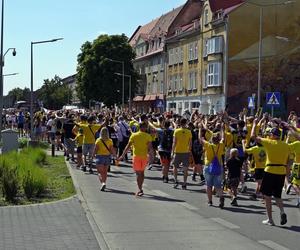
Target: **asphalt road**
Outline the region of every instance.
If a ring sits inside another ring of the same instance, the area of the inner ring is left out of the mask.
[[[285,208],[288,218],[288,223],[284,226],[280,226],[279,210],[275,205],[273,208],[273,216],[276,226],[268,226],[261,224],[262,220],[266,219],[265,208],[261,201],[253,201],[249,199],[249,194],[254,191],[254,182],[247,182],[248,190],[247,194],[239,194],[238,202],[239,207],[231,207],[229,197],[226,193],[225,207],[222,211],[218,206],[218,197],[213,198],[215,206],[211,207],[207,207],[207,199],[205,191],[205,185],[200,186],[198,182],[193,182],[190,175],[188,181],[189,182],[187,190],[182,190],[180,185],[177,190],[173,188],[173,182],[171,181],[167,184],[162,182],[160,168],[154,168],[147,170],[145,176],[145,184],[147,189],[154,191],[161,196],[171,197],[179,200],[183,200],[192,208],[193,212],[198,213],[202,216],[208,218],[221,218],[222,220],[218,222],[247,237],[273,249],[299,249],[300,237],[300,209],[295,206],[296,198],[294,194],[289,195],[283,194]],[[135,176],[129,164],[123,164],[119,167],[113,166],[110,175],[113,176],[117,175],[122,178],[135,182]],[[179,176],[179,181],[182,181],[182,176]],[[160,211],[152,211],[154,213]]]

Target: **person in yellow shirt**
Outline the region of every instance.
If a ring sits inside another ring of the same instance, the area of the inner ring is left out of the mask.
[[[145,193],[143,191],[144,173],[145,169],[148,163],[149,154],[152,154],[152,139],[151,135],[146,132],[148,128],[148,124],[144,122],[139,125],[140,129],[138,133],[133,133],[129,139],[129,141],[122,154],[117,160],[120,161],[124,158],[125,155],[132,146],[133,160],[133,168],[136,174],[137,179],[138,191],[136,192],[136,196],[141,196]]]
[[[299,209],[300,205],[300,141],[296,141],[288,145],[289,146],[291,151],[295,156],[294,162],[292,168],[292,173],[291,171],[292,177],[291,185],[290,183],[287,188],[287,193],[289,193],[291,188],[292,187],[293,187],[296,193],[297,197],[297,201],[296,205]]]
[[[256,192],[250,197],[254,200],[256,200],[258,195],[260,194],[260,190],[263,177],[264,173],[264,169],[266,165],[266,154],[265,150],[261,144],[257,144],[256,146],[250,148],[246,148],[247,142],[246,140],[243,140],[243,146],[244,150],[248,155],[252,155],[253,156],[255,173],[254,174],[255,180],[257,184],[256,188]]]
[[[222,157],[224,154],[225,149],[224,138],[224,127],[222,124],[220,133],[214,134],[210,142],[206,141],[202,136],[202,124],[200,124],[199,129],[199,142],[203,145],[205,154],[205,163],[204,172],[206,183],[207,188],[206,188],[208,200],[208,205],[211,206],[213,205],[212,198],[212,190],[214,186],[220,198],[219,203],[219,207],[222,209],[224,206],[225,199],[223,195],[222,187],[223,175],[223,166],[222,161],[223,163]]]
[[[95,116],[91,116],[87,118],[87,123],[83,123],[77,124],[75,125],[77,126],[83,130],[84,139],[83,140],[83,147],[84,163],[83,170],[85,173],[86,169],[87,164],[89,167],[89,172],[93,174],[92,165],[91,167],[95,143],[95,135],[97,131],[103,127],[103,124],[95,124]]]
[[[183,118],[180,121],[180,128],[175,129],[173,136],[172,156],[174,169],[173,168],[174,182],[174,188],[177,188],[179,184],[177,179],[178,169],[179,165],[182,164],[184,173],[183,180],[182,189],[186,190],[187,186],[187,181],[188,173],[189,161],[191,152],[192,140],[192,135],[191,131],[187,128],[187,119]]]
[[[83,137],[84,137],[83,134],[83,130],[80,128],[77,133],[75,138],[73,139],[75,142],[77,146],[76,155],[77,153],[77,168],[80,168],[82,165],[83,164],[82,153]]]
[[[95,145],[94,154],[93,154],[96,158],[96,167],[99,175],[99,180],[101,184],[101,191],[105,191],[106,186],[107,174],[109,165],[110,167],[111,161],[111,155],[116,155],[115,152],[112,139],[109,138],[109,132],[107,128],[103,127],[100,132],[100,137],[96,140]]]
[[[277,128],[272,128],[270,132],[270,138],[268,139],[256,136],[256,126],[259,119],[255,119],[253,123],[252,132],[251,134],[252,138],[256,139],[256,142],[261,144],[265,148],[266,154],[266,166],[264,175],[262,181],[260,190],[264,196],[268,219],[261,222],[264,224],[273,226],[274,222],[272,216],[272,204],[271,202],[272,196],[274,197],[278,206],[280,210],[280,224],[283,225],[287,223],[287,216],[284,211],[283,202],[281,198],[282,191],[284,184],[286,172],[286,168],[288,161],[290,150],[288,144],[280,140],[281,134],[280,130]]]

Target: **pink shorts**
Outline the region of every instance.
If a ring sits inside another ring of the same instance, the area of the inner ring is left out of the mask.
[[[136,171],[144,171],[148,163],[148,158],[143,158],[138,156],[134,156],[133,159],[133,169]]]

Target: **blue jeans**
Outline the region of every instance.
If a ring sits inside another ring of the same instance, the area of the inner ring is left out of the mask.
[[[222,179],[222,174],[218,175],[213,175],[209,173],[208,172],[208,168],[206,165],[204,169],[204,174],[207,187],[212,187],[214,186],[216,188],[222,188],[222,183],[223,177]]]

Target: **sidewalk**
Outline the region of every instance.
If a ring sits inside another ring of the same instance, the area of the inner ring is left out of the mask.
[[[100,185],[96,174],[92,175],[88,174],[69,166],[73,178],[81,199],[93,228],[101,249],[138,249],[136,250],[157,249],[226,249],[266,249],[264,246],[230,229],[230,224],[228,228],[216,222],[211,219],[205,218],[194,212],[196,208],[182,200],[175,199],[158,190],[148,190],[147,187],[144,188],[145,196],[141,198],[137,198],[133,195],[136,190],[135,175],[129,170],[128,165],[125,172],[122,168],[113,166],[112,171],[109,175],[107,185],[107,192],[100,192]]]

